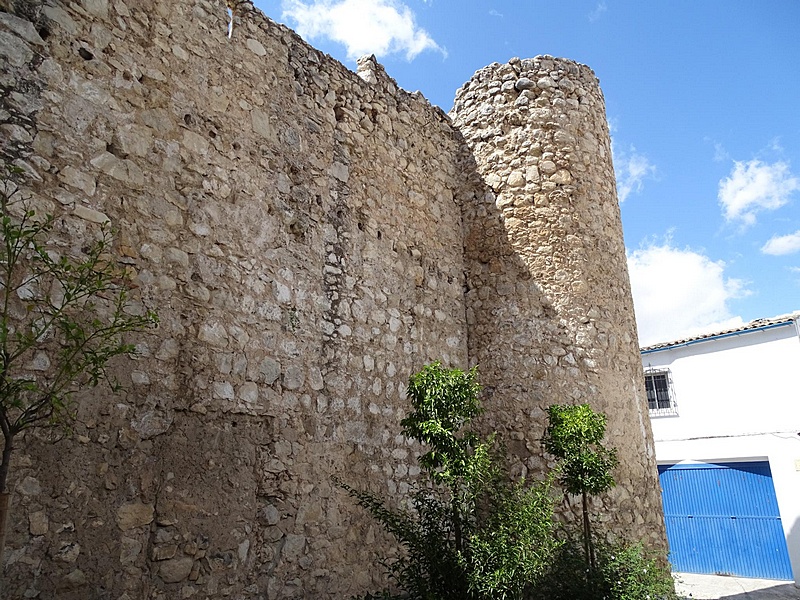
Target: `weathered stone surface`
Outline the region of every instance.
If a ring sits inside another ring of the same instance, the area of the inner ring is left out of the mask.
[[[549,181],[562,185],[568,184],[572,181],[572,177],[570,173],[567,169],[561,169],[549,177]]]
[[[535,89],[536,85],[533,81],[526,77],[522,77],[515,82],[515,88],[519,91]]]
[[[349,170],[347,166],[341,163],[334,162],[330,169],[330,173],[333,177],[342,182],[346,183],[349,178]]]
[[[109,0],[81,0],[81,3],[84,9],[91,14],[101,18],[107,18],[108,16]]]
[[[266,520],[269,525],[275,525],[279,523],[280,519],[280,513],[277,508],[272,505],[267,505],[264,510]]]
[[[89,222],[102,224],[110,221],[109,217],[102,212],[80,205],[76,205],[73,211],[74,215]]]
[[[152,504],[146,504],[139,502],[134,502],[120,506],[117,511],[116,516],[117,525],[123,531],[125,531],[150,524],[153,520],[154,516],[154,508]]]
[[[17,36],[5,31],[0,31],[0,56],[13,67],[21,67],[27,64],[33,58],[34,53],[26,42]]]
[[[253,132],[269,140],[275,140],[275,133],[270,123],[270,119],[268,115],[259,109],[253,109],[250,114],[251,121]]]
[[[68,185],[82,191],[86,196],[90,197],[94,195],[96,188],[96,183],[95,178],[69,165],[60,172],[59,177]]]
[[[257,40],[248,37],[246,44],[247,48],[257,56],[266,56],[266,50],[262,44]]]
[[[34,356],[30,363],[28,368],[35,371],[47,371],[51,366],[51,362],[49,357],[46,353],[42,352],[37,352]]]
[[[127,537],[122,537],[120,541],[121,545],[119,560],[122,565],[128,565],[134,563],[138,558],[142,550],[142,542],[136,539]]]
[[[62,543],[59,549],[54,554],[54,559],[67,563],[73,563],[77,560],[81,550],[80,545],[76,542],[69,542],[67,543]]]
[[[177,545],[173,544],[167,544],[169,545],[158,546],[154,547],[151,553],[152,560],[156,561],[160,561],[173,558],[177,551]]]
[[[494,189],[505,175],[507,183],[493,205],[478,198],[464,209],[465,255],[470,291],[466,297],[471,360],[480,365],[482,384],[492,388],[493,423],[507,440],[541,426],[548,404],[585,401],[608,414],[608,439],[620,452],[619,487],[606,499],[605,524],[620,535],[638,537],[663,548],[665,539],[651,435],[640,383],[633,314],[603,100],[594,74],[585,66],[547,56],[482,68],[457,94],[451,116],[465,138],[485,182]],[[547,466],[535,435],[509,445],[516,473],[538,472]],[[515,88],[526,102],[494,104],[490,115],[483,110],[511,69],[518,78]],[[503,125],[505,135],[486,138],[486,129]],[[632,513],[642,518],[634,534],[629,522]],[[526,161],[524,184],[518,165],[522,157]],[[484,114],[487,121],[475,120],[475,114]]]
[[[38,479],[31,476],[28,476],[17,485],[16,490],[19,493],[25,496],[38,496],[41,492],[41,485]]]
[[[284,545],[282,555],[288,561],[294,561],[300,558],[302,555],[306,545],[306,540],[305,536],[291,534],[286,537],[286,541]]]
[[[194,560],[190,557],[181,557],[173,559],[167,560],[160,563],[158,571],[160,578],[166,583],[177,583],[188,578],[192,570]]]
[[[525,178],[524,174],[518,171],[512,171],[508,177],[507,184],[509,188],[517,188],[521,187],[525,185]]]
[[[121,159],[109,152],[105,152],[90,160],[90,164],[97,168],[100,171],[128,185],[135,187],[141,187],[144,183],[144,178],[142,170],[135,162],[125,159]]]
[[[71,590],[83,587],[87,584],[86,574],[81,569],[74,569],[66,575],[63,578],[60,583],[60,589],[67,590]]]
[[[30,21],[12,14],[5,12],[0,12],[0,28],[11,31],[24,41],[37,47],[43,46],[44,42],[34,26]]]
[[[290,365],[285,370],[283,384],[286,389],[292,390],[299,389],[303,384],[305,380],[305,373],[302,367],[295,365]]]
[[[34,536],[45,535],[49,530],[49,521],[45,511],[37,511],[29,514],[29,528],[30,534]]]
[[[269,357],[265,357],[261,362],[258,368],[258,370],[264,382],[268,385],[272,384],[279,378],[281,371],[281,366],[279,362]]]
[[[0,125],[0,140],[6,145],[10,145],[14,143],[23,144],[27,144],[31,143],[33,139],[30,133],[25,128],[18,125],[5,123],[7,124]]]
[[[131,422],[131,426],[145,440],[162,434],[168,431],[174,419],[174,415],[152,410],[146,412]]]

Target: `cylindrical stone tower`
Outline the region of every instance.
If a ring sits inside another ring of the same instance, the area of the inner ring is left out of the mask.
[[[568,60],[544,56],[485,67],[457,92],[451,116],[466,140],[465,161],[472,161],[480,179],[474,201],[463,206],[470,361],[478,364],[486,394],[485,403],[492,427],[502,432],[520,472],[538,472],[547,466],[540,444],[549,404],[587,402],[608,416],[607,441],[618,449],[621,464],[614,474],[619,485],[608,495],[603,513],[611,531],[664,548],[666,543],[652,437],[643,390],[643,381],[604,104],[598,81],[591,69]]]

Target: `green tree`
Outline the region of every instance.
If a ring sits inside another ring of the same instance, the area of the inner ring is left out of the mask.
[[[597,567],[589,516],[588,497],[606,492],[616,484],[611,472],[618,464],[616,448],[606,448],[602,443],[606,427],[606,416],[602,413],[597,413],[587,404],[579,405],[554,405],[549,407],[548,412],[549,421],[543,440],[546,451],[560,460],[559,473],[559,480],[567,493],[582,496],[583,535],[585,559],[590,571]]]
[[[107,371],[108,362],[117,355],[133,355],[135,346],[123,340],[123,334],[138,331],[158,323],[155,313],[148,311],[136,313],[128,303],[128,278],[124,268],[115,263],[110,252],[111,236],[107,228],[102,228],[97,239],[84,247],[79,258],[60,252],[50,243],[54,222],[53,215],[39,216],[27,206],[12,178],[21,176],[19,170],[7,168],[0,185],[0,362],[0,427],[3,437],[2,457],[0,461],[0,560],[3,553],[10,500],[7,484],[11,458],[19,434],[30,428],[68,426],[76,414],[75,391],[104,382],[119,387]]]
[[[511,482],[493,435],[483,439],[468,428],[471,420],[482,412],[478,397],[477,370],[446,369],[435,362],[410,377],[407,395],[413,408],[401,422],[404,434],[420,442],[427,451],[418,459],[426,479],[411,496],[409,509],[391,509],[377,496],[340,483],[365,508],[405,547],[405,555],[388,566],[390,575],[409,598],[422,600],[450,600],[521,599],[543,575],[559,543],[554,536],[553,499],[549,480],[533,487],[524,481]],[[387,591],[382,597],[392,597]]]
[[[477,381],[477,368],[466,372],[456,369],[446,370],[438,362],[427,366],[410,377],[407,394],[413,409],[401,423],[403,434],[422,443],[430,449],[419,458],[420,465],[435,483],[445,485],[450,496],[455,551],[463,551],[463,535],[468,535],[474,524],[469,522],[470,510],[476,496],[482,491],[492,474],[492,466],[489,454],[493,441],[493,437],[484,442],[473,432],[460,430],[482,412],[478,397],[480,387]]]

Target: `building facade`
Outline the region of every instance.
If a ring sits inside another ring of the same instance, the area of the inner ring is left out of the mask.
[[[739,329],[642,348],[641,354],[661,482],[671,559],[677,571],[723,573],[800,581],[800,456],[800,391],[797,386],[800,363],[799,312],[785,316],[755,321]]]

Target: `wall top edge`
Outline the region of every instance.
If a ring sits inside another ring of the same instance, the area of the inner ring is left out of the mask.
[[[560,58],[545,54],[529,58],[514,57],[505,63],[494,62],[476,71],[471,78],[456,91],[456,100],[476,86],[494,81],[506,81],[514,79],[518,80],[533,77],[537,79],[530,82],[530,87],[535,87],[541,76],[542,71],[546,71],[552,76],[563,76],[588,80],[599,87],[599,79],[589,66],[567,58]]]
[[[400,87],[395,79],[389,75],[384,67],[374,55],[365,55],[357,59],[357,68],[355,72],[339,60],[313,46],[287,25],[274,21],[249,0],[228,0],[227,4],[233,14],[234,22],[231,39],[253,32],[247,31],[242,35],[242,27],[251,24],[271,35],[279,34],[284,43],[305,56],[311,63],[324,64],[339,71],[356,85],[365,90],[376,88],[400,101],[409,102],[428,107],[439,120],[449,123],[450,119],[441,107],[433,104],[419,91],[410,92]]]

